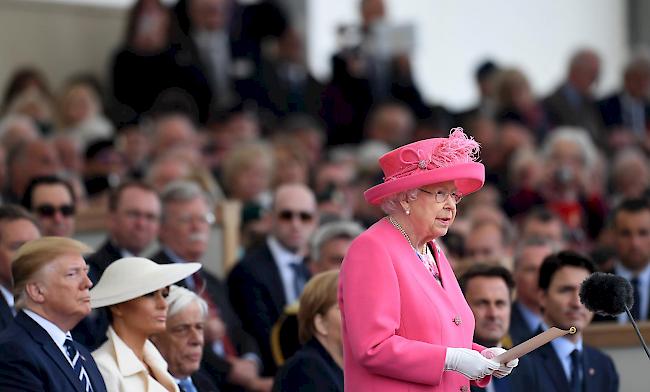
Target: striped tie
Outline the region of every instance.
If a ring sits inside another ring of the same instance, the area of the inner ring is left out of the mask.
[[[83,389],[87,392],[94,392],[88,375],[80,359],[80,355],[78,351],[74,346],[72,339],[68,337],[64,344],[69,358],[70,358],[74,373],[77,375],[81,383]]]

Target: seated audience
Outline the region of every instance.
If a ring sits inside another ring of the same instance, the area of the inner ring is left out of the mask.
[[[0,334],[0,391],[39,391],[58,392],[81,391],[105,392],[106,388],[98,367],[87,349],[72,340],[69,332],[91,309],[89,290],[92,284],[87,275],[87,267],[82,255],[90,250],[87,246],[72,239],[56,237],[46,237],[31,241],[19,248],[12,264],[12,272],[14,283],[13,293],[16,300],[15,306],[18,312],[13,323]]]
[[[92,308],[109,307],[111,323],[107,333],[108,340],[92,354],[107,384],[107,392],[129,392],[133,391],[152,392],[156,391],[180,392],[171,375],[167,372],[167,364],[155,347],[148,339],[154,334],[164,332],[166,327],[167,305],[165,299],[169,293],[170,285],[189,276],[199,270],[201,266],[197,263],[166,265],[160,265],[148,259],[135,257],[127,257],[118,260],[108,266],[98,283],[90,293]]]
[[[9,204],[0,206],[0,294],[0,331],[9,326],[13,321],[16,310],[14,305],[12,269],[12,260],[17,250],[24,244],[34,239],[40,238],[40,232],[37,222],[33,216],[20,206]]]
[[[333,270],[315,276],[306,286],[300,300],[300,306],[298,314],[300,340],[304,345],[280,370],[276,376],[273,391],[299,391],[303,392],[318,391],[343,391],[343,349],[341,337],[341,316],[337,302],[338,279],[339,271]]]

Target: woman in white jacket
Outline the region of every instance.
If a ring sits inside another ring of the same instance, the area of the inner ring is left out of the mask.
[[[129,392],[133,391],[152,392],[178,392],[179,388],[167,370],[167,363],[149,339],[151,335],[166,331],[167,304],[165,298],[169,292],[169,286],[191,275],[201,267],[199,263],[191,263],[160,265],[148,259],[135,257],[127,257],[113,262],[105,271],[97,284],[90,292],[92,308],[108,306],[111,323],[107,333],[108,340],[92,354],[105,381],[108,392]]]

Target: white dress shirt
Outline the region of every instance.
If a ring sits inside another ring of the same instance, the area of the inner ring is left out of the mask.
[[[279,270],[285,294],[287,304],[291,304],[298,300],[300,293],[295,293],[294,289],[295,273],[294,269],[291,266],[291,264],[303,262],[303,257],[290,251],[281,245],[279,241],[274,236],[267,236],[267,244],[275,262]]]

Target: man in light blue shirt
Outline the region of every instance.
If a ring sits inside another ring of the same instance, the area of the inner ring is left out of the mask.
[[[529,374],[522,374],[529,382],[528,392],[542,391],[547,392],[618,392],[619,378],[611,358],[599,350],[583,344],[582,333],[592,320],[593,314],[581,303],[578,295],[581,283],[595,270],[595,266],[588,258],[571,251],[563,251],[546,256],[540,268],[539,277],[540,302],[543,323],[539,331],[554,326],[564,330],[576,327],[577,333],[556,339],[528,355],[534,366],[524,370]]]

